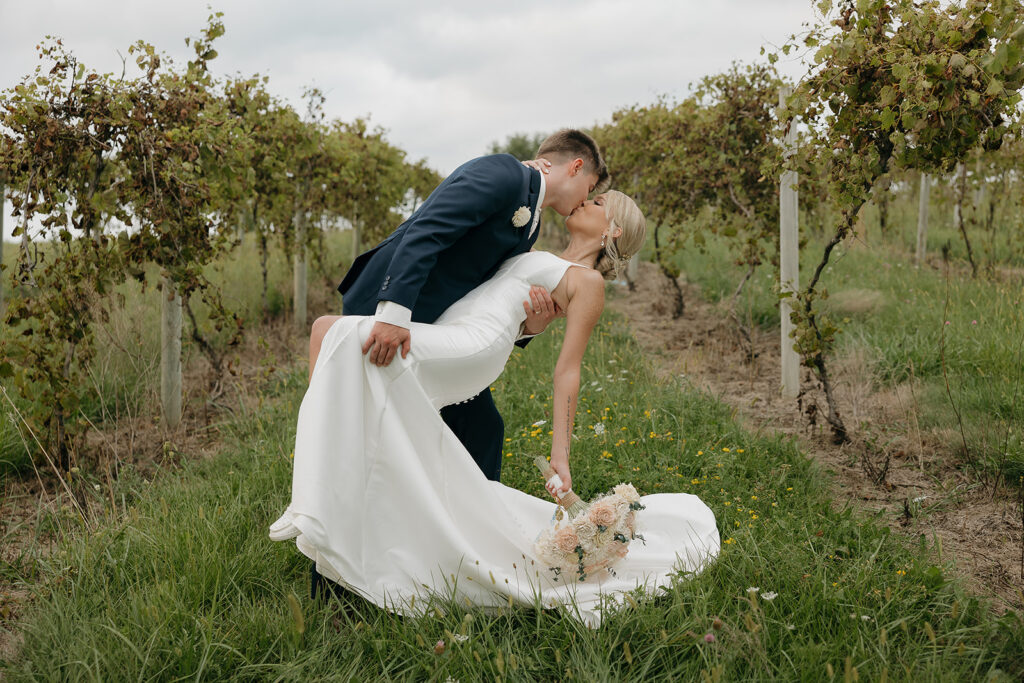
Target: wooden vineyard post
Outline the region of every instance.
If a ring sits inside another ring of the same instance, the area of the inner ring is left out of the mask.
[[[5,184],[0,180],[0,263],[3,263],[4,239],[3,241],[4,229],[4,221],[6,213],[6,204],[5,206],[6,191]],[[0,273],[0,314],[4,309],[4,303],[3,278],[2,273]]]
[[[979,158],[976,164],[975,173],[977,180],[973,196],[973,204],[976,211],[981,211],[983,202],[985,198],[985,179],[982,173],[981,159]],[[1008,179],[1008,190],[1012,190],[1012,185],[1016,174],[1009,174]],[[1007,196],[1013,196],[1009,192]]]
[[[963,208],[963,202],[966,197],[961,195],[961,188],[966,172],[965,164],[961,162],[957,164],[954,174],[954,179],[955,187],[954,196],[956,199],[953,204],[953,225],[955,228],[960,226]]]
[[[182,331],[182,300],[173,281],[165,275],[162,279],[161,370],[161,405],[164,424],[168,430],[175,430],[180,423],[182,414],[182,367],[181,363]]]
[[[917,229],[917,236],[915,256],[915,263],[919,265],[923,262],[926,252],[926,245],[928,224],[929,178],[927,173],[921,173],[919,201],[919,209]]]
[[[307,217],[301,211],[295,215],[296,233],[296,248],[293,257],[293,298],[294,324],[300,330],[305,330],[307,322],[307,266],[306,231]]]
[[[794,171],[784,171],[780,179],[780,280],[781,290],[795,295],[799,289],[798,216],[798,174]],[[791,320],[792,297],[780,298],[782,394],[785,398],[796,398],[799,393],[800,356],[795,349],[791,333],[794,326]],[[796,125],[791,125],[784,139],[784,158],[789,159],[796,151]],[[779,92],[779,106],[784,108],[791,88],[782,88]]]
[[[247,219],[245,213],[244,209],[237,215],[236,232],[236,238],[239,246],[243,245]]]

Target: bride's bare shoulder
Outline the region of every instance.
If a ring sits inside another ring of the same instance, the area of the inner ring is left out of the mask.
[[[605,280],[599,272],[591,268],[569,267],[567,282],[570,299],[582,294],[586,299],[604,299]]]
[[[569,269],[576,281],[588,287],[599,287],[603,292],[605,281],[603,277],[597,270],[592,268],[578,267],[573,267]]]

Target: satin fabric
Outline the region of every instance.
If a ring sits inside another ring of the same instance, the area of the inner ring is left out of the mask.
[[[572,264],[546,252],[532,252],[509,259],[492,278],[449,307],[433,325],[412,324],[412,352],[383,368],[372,365],[360,351],[374,319],[348,315],[335,323],[326,336],[298,416],[291,503],[275,527],[290,524],[297,530],[296,547],[316,562],[317,570],[382,607],[403,614],[419,614],[433,594],[474,606],[559,606],[591,627],[599,625],[610,596],[638,588],[653,594],[679,573],[697,572],[717,555],[720,545],[714,514],[699,498],[685,493],[642,496],[639,525],[646,542],[633,541],[628,556],[611,572],[602,572],[583,581],[555,576],[532,557],[532,546],[539,532],[549,525],[556,508],[554,503],[486,479],[462,445],[440,419],[438,408],[471,397],[494,382],[504,367],[525,316],[522,305],[533,283],[553,291]]]

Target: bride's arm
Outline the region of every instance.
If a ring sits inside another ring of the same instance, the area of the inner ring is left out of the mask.
[[[551,464],[563,482],[562,492],[571,489],[571,478],[569,468],[570,443],[577,406],[580,382],[580,371],[583,355],[593,328],[599,319],[604,304],[604,280],[596,271],[571,268],[566,284],[568,297],[566,333],[554,372],[554,391],[552,409],[553,435],[551,451]]]

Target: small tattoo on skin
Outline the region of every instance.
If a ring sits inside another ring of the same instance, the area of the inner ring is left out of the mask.
[[[572,428],[571,405],[574,398],[569,394],[567,406],[566,437],[565,452],[567,461],[568,461],[569,451],[569,443],[571,439]]]

